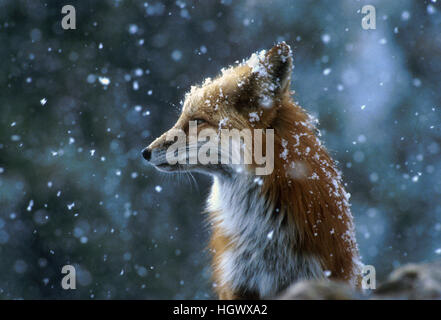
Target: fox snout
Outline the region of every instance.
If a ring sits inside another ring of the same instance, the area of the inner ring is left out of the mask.
[[[142,155],[144,159],[148,161],[149,164],[155,166],[159,171],[161,167],[168,166],[168,164],[166,158],[166,149],[165,151],[163,147],[152,147],[150,144],[149,146],[143,149],[142,151]]]
[[[163,148],[152,148],[149,146],[142,150],[142,155],[144,159],[148,161],[151,165],[156,166],[161,166],[166,164],[166,158],[165,156],[166,150],[163,150]]]
[[[161,136],[157,138],[147,146],[147,147],[142,150],[142,155],[144,159],[150,162],[155,159],[155,153],[163,146],[165,139],[163,139],[163,136]]]
[[[154,144],[152,143],[147,147],[142,150],[142,154],[143,158],[153,165],[157,165],[161,163],[164,157],[161,157],[162,153],[165,153],[166,146],[161,145],[157,146],[151,146]]]
[[[148,162],[159,170],[164,171],[166,168],[163,167],[169,167],[170,165],[167,160],[167,150],[170,145],[174,141],[167,141],[166,136],[167,132],[156,139],[148,146],[142,150],[142,155],[144,159],[148,161]]]

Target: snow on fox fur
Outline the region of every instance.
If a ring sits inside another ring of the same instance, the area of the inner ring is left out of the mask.
[[[180,171],[196,171],[209,174],[214,178],[207,205],[207,213],[212,229],[210,248],[213,255],[212,259],[214,287],[220,299],[260,299],[273,297],[294,282],[303,279],[326,278],[348,282],[355,286],[359,285],[361,264],[359,259],[348,195],[344,189],[340,173],[316,134],[315,122],[304,110],[293,101],[290,83],[293,61],[291,48],[283,41],[270,50],[253,54],[249,59],[222,71],[217,79],[207,79],[201,86],[193,87],[186,96],[181,116],[171,130],[188,131],[190,121],[196,121],[199,131],[205,128],[255,129],[274,129],[274,169],[271,174],[256,176],[253,163],[238,167],[227,164],[170,164],[166,159],[165,152],[174,141],[167,141],[167,132],[160,136],[143,151],[144,157],[159,170],[167,172]],[[185,149],[199,148],[188,141],[183,142]]]

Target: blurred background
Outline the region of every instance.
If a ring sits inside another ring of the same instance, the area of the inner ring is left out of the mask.
[[[190,86],[218,73],[220,69],[283,40],[293,47],[295,64],[292,86],[299,104],[319,119],[323,140],[342,171],[351,199],[363,263],[375,265],[379,281],[393,269],[408,262],[432,261],[441,256],[441,0],[345,1],[231,1],[158,1],[101,0],[78,1],[0,0],[0,298],[123,299],[205,299],[214,297],[211,288],[209,262],[210,255],[206,248],[209,232],[201,213],[211,180],[196,173],[195,178],[161,174],[146,164],[139,152],[154,138],[174,123],[180,112],[180,102]],[[61,267],[71,263],[77,268],[77,290],[61,289]],[[363,30],[361,8],[367,4],[375,5],[377,18],[375,30]],[[61,8],[68,3],[76,8],[76,30],[63,30]]]

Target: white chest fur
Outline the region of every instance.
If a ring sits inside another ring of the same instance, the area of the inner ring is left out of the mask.
[[[276,204],[271,203],[259,194],[260,184],[252,177],[244,175],[239,175],[233,178],[223,179],[215,177],[208,203],[209,211],[216,211],[220,213],[215,219],[221,229],[232,241],[232,247],[222,254],[221,261],[219,266],[222,277],[221,281],[238,290],[245,290],[256,293],[261,297],[269,297],[273,296],[295,281],[301,279],[324,278],[323,270],[315,257],[304,255],[296,250],[296,231],[286,225],[283,221],[285,213],[282,208],[276,208]]]

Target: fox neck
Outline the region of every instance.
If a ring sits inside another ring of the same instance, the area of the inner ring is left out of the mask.
[[[275,132],[275,160],[273,173],[267,176],[257,177],[250,173],[240,173],[224,177],[215,177],[208,203],[208,208],[214,228],[210,247],[214,252],[214,278],[219,287],[218,291],[230,291],[240,294],[262,297],[271,296],[279,292],[296,280],[328,277],[341,280],[356,282],[359,271],[358,254],[347,195],[343,188],[340,175],[326,151],[314,134],[314,129],[303,110],[289,101],[280,107],[281,114],[274,126]]]

